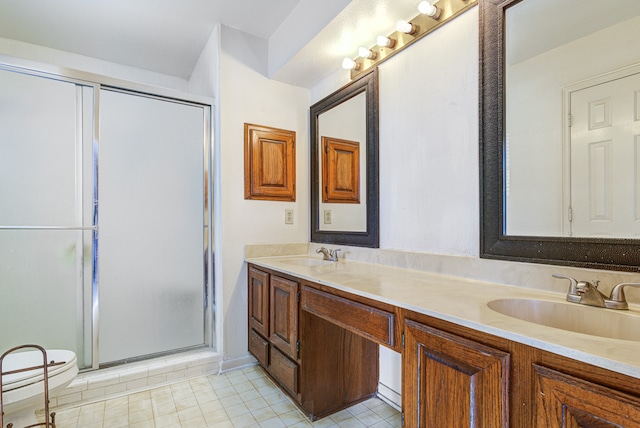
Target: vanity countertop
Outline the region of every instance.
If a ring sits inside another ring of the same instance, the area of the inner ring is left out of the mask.
[[[250,258],[246,262],[350,293],[390,304],[490,334],[508,339],[640,379],[640,341],[620,340],[577,333],[545,326],[513,318],[494,311],[487,306],[489,302],[498,299],[533,299],[557,302],[566,302],[564,294],[466,279],[457,277],[380,265],[341,260],[337,262],[322,263],[320,258],[301,256],[268,257]],[[631,304],[625,315],[640,317],[640,308]],[[606,309],[585,307],[589,311],[610,311]]]

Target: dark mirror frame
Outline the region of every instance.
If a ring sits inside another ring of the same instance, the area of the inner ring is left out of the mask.
[[[378,102],[378,71],[375,67],[371,72],[350,83],[310,107],[310,166],[311,178],[310,182],[311,218],[311,242],[320,243],[349,245],[375,248],[379,247],[379,144],[378,127],[379,123]],[[321,175],[319,159],[319,153],[320,137],[318,131],[318,119],[321,114],[358,95],[362,92],[366,92],[366,169],[367,191],[366,197],[367,203],[366,217],[367,232],[333,231],[320,230],[319,195]]]
[[[525,0],[480,0],[480,177],[480,257],[486,258],[625,271],[640,271],[640,241],[631,239],[584,238],[560,237],[514,236],[505,235],[505,211],[503,190],[504,140],[504,29],[506,8]]]

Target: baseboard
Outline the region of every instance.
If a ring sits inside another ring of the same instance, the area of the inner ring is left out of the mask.
[[[378,383],[378,397],[383,401],[396,409],[396,410],[401,411],[402,405],[402,398],[401,394],[395,391],[382,383]]]
[[[229,371],[254,365],[258,362],[252,355],[247,355],[242,357],[232,359],[224,360],[220,363],[220,373],[223,373]]]

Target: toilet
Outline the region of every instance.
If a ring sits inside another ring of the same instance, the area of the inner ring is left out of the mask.
[[[43,369],[43,368],[2,375],[2,406],[4,413],[2,420],[5,427],[10,422],[16,428],[23,427],[37,423],[36,411],[44,408],[44,376]],[[61,363],[48,367],[48,376],[49,398],[53,396],[56,392],[65,388],[74,380],[78,372],[77,360],[74,352],[67,350],[46,350],[47,362]],[[36,366],[43,366],[43,353],[39,350],[23,352],[13,352],[5,356],[2,365],[2,372],[5,373]]]

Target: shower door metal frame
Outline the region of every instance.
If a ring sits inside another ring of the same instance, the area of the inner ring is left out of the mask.
[[[2,70],[75,84],[79,90],[77,96],[80,101],[83,96],[81,88],[89,88],[93,91],[92,142],[93,187],[92,192],[93,203],[90,226],[20,226],[0,225],[0,230],[48,230],[91,231],[93,243],[92,247],[91,302],[91,366],[83,368],[82,372],[99,369],[99,259],[98,255],[99,239],[99,196],[98,192],[100,107],[100,90],[104,89],[195,106],[203,108],[203,172],[204,176],[203,209],[203,314],[204,331],[203,344],[192,348],[217,347],[217,341],[215,323],[215,284],[213,258],[214,229],[213,224],[213,122],[213,102],[210,98],[168,89],[159,88],[94,74],[60,67],[54,67],[26,60],[0,55],[0,70]],[[77,209],[76,215],[83,221],[83,158],[76,162],[76,179],[81,181],[76,195]],[[80,136],[80,150],[83,142],[83,120],[77,120],[76,135]],[[79,264],[79,276],[83,278],[82,292],[84,293],[84,272],[85,266],[84,262]],[[150,356],[141,356],[140,360],[160,355],[172,354],[183,350],[173,350]],[[77,327],[80,331],[84,330],[85,320],[83,316]],[[86,351],[88,345],[84,339],[83,344]]]

